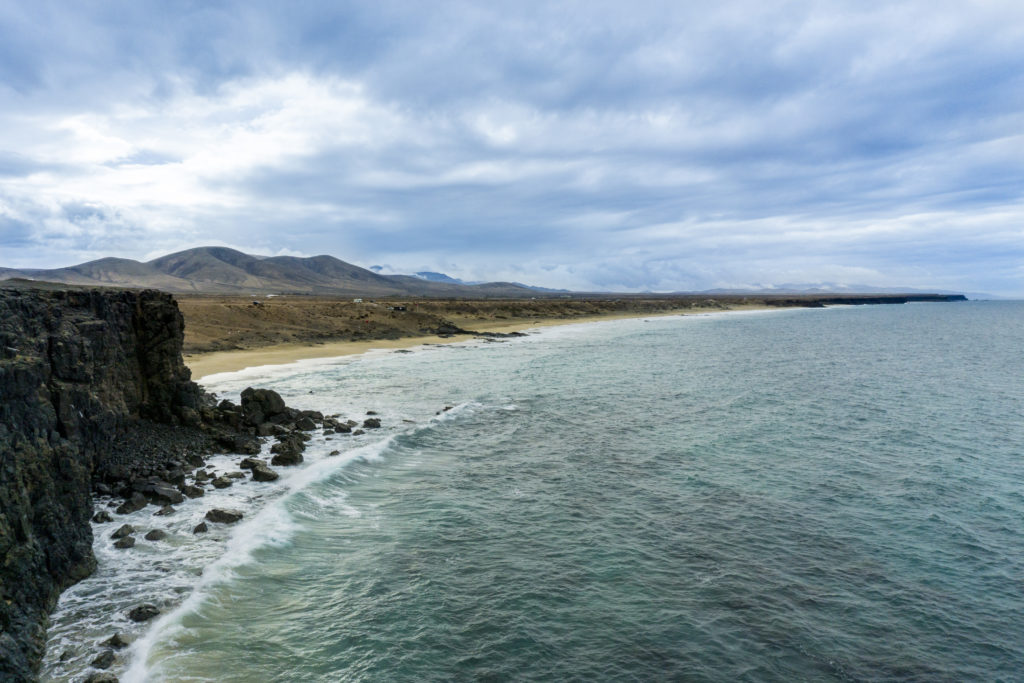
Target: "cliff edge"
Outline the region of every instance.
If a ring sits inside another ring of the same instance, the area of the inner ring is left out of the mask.
[[[171,295],[152,290],[51,290],[5,283],[0,288],[0,680],[32,680],[44,650],[46,618],[63,588],[89,575],[95,566],[89,520],[92,513],[91,484],[95,474],[115,465],[113,445],[143,422],[198,426],[202,393],[182,361],[183,319]]]

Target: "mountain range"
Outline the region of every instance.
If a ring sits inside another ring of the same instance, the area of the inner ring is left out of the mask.
[[[275,256],[271,257],[252,255],[224,247],[200,247],[175,253],[145,262],[111,257],[59,269],[22,269],[0,268],[0,279],[28,279],[74,285],[152,288],[175,293],[218,294],[306,294],[354,296],[510,297],[523,298],[537,295],[541,290],[516,283],[498,282],[467,284],[451,279],[437,281],[409,275],[382,275],[327,255],[309,257]]]

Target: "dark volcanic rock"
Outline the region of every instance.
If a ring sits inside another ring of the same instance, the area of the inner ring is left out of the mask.
[[[208,526],[205,522],[201,522],[193,528],[193,534],[204,533],[208,531]]]
[[[185,496],[192,499],[202,497],[205,493],[204,489],[193,485],[186,484],[180,489]]]
[[[169,483],[161,481],[147,483],[143,488],[142,492],[150,501],[158,505],[171,505],[183,502],[184,496]]]
[[[136,492],[131,495],[131,497],[115,510],[119,514],[128,514],[143,509],[148,503],[148,499],[140,492]]]
[[[135,532],[135,527],[129,524],[125,524],[112,533],[110,537],[113,539],[120,539],[129,536]]]
[[[267,389],[255,389],[250,387],[244,390],[241,394],[242,411],[248,424],[255,426],[268,421],[285,413],[286,409],[285,403],[277,392]]]
[[[119,679],[114,674],[105,671],[101,672],[95,672],[88,676],[82,683],[119,683]]]
[[[260,452],[254,427],[275,431],[301,416],[271,390],[247,389],[241,407],[217,402],[190,380],[190,373],[182,360],[183,318],[169,294],[148,290],[61,288],[43,284],[0,281],[0,680],[34,680],[44,650],[46,617],[63,589],[90,574],[95,568],[92,546],[93,491],[126,499],[117,509],[118,514],[130,514],[153,502],[164,507],[201,494],[200,487],[186,485],[187,469],[203,466],[204,458],[226,434],[233,448],[247,454]],[[96,514],[97,524],[111,521],[107,513]]]
[[[253,468],[252,469],[252,480],[257,481],[266,482],[273,481],[279,478],[279,474],[264,464],[260,464]]]
[[[244,458],[239,464],[240,469],[252,469],[260,465],[266,466],[268,464],[265,460],[253,458]]]
[[[165,531],[157,529],[153,529],[145,534],[144,539],[151,541],[157,541],[162,540],[167,537],[167,533]]]
[[[363,428],[381,428],[381,423],[378,418],[369,418],[363,421]]]
[[[316,423],[309,417],[301,417],[295,422],[296,429],[303,431],[314,431],[317,427]]]
[[[98,669],[107,669],[111,667],[116,660],[116,656],[113,650],[107,649],[99,655],[91,662],[91,666]]]
[[[161,507],[158,511],[154,513],[154,516],[165,516],[173,514],[177,511],[172,505],[166,505]]]
[[[148,603],[144,603],[131,609],[128,614],[129,619],[135,622],[145,622],[159,615],[160,613],[159,609],[154,605]]]
[[[113,521],[113,517],[106,511],[101,511],[92,516],[92,521],[96,523],[108,523]]]
[[[236,510],[215,508],[208,511],[204,517],[208,520],[216,523],[231,524],[240,521],[243,517],[243,513]]]
[[[304,440],[297,435],[291,435],[278,438],[281,440],[270,449],[274,456],[271,461],[272,465],[284,466],[300,464],[303,460],[302,452],[305,448]]]
[[[117,540],[114,544],[114,547],[120,549],[126,549],[134,547],[135,543],[135,538],[131,536],[127,536]]]
[[[220,489],[225,488],[232,486],[232,480],[224,476],[219,476],[212,481],[212,485],[216,488]]]
[[[127,639],[119,633],[115,633],[112,637],[101,643],[101,645],[117,650],[123,649],[132,643],[131,639]]]

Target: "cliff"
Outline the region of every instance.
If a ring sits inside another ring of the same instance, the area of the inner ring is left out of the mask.
[[[49,290],[5,283],[0,289],[0,622],[0,680],[32,679],[44,649],[46,617],[63,588],[89,575],[95,566],[89,520],[92,513],[91,484],[96,474],[123,466],[114,446],[147,422],[198,426],[201,394],[182,361],[183,319],[170,295],[155,291],[87,290]]]

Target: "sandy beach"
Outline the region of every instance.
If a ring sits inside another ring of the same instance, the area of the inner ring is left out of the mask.
[[[378,349],[403,349],[429,344],[445,344],[461,342],[479,336],[474,334],[455,334],[449,336],[423,335],[389,339],[334,341],[318,343],[295,343],[277,344],[258,348],[186,354],[184,358],[186,365],[191,369],[194,381],[216,373],[231,372],[255,366],[285,364],[305,359],[326,358],[359,354]],[[685,309],[641,315],[634,313],[582,316],[570,319],[552,318],[494,322],[477,322],[472,326],[475,333],[510,333],[545,327],[624,319],[708,313],[708,309]],[[763,310],[770,307],[762,305],[732,305],[728,310]]]

